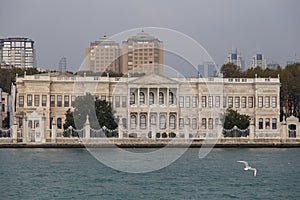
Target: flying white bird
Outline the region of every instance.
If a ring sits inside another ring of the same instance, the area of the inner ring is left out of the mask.
[[[256,168],[251,168],[253,167],[249,166],[248,162],[244,161],[236,161],[239,163],[243,163],[245,165],[244,170],[249,171],[247,170],[252,170],[253,172],[253,176],[256,176],[257,172]]]

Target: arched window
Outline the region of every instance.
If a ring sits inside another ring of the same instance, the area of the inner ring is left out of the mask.
[[[149,105],[153,105],[154,103],[154,94],[155,93],[151,92],[149,94]]]
[[[169,104],[172,105],[174,104],[174,94],[171,92],[169,92]]]
[[[145,94],[142,92],[140,92],[140,104],[145,104]]]
[[[141,115],[140,118],[140,128],[142,129],[146,129],[146,116],[145,115]]]
[[[164,94],[161,92],[159,92],[159,104],[162,105],[164,104]]]
[[[161,115],[160,118],[160,129],[165,129],[166,127],[166,117],[163,115]]]
[[[171,115],[169,119],[169,128],[171,129],[175,129],[175,116],[173,115]]]
[[[132,129],[136,129],[136,116],[134,115],[132,115],[130,119],[130,128]]]
[[[155,115],[151,115],[150,118],[150,123],[151,125],[155,125],[156,123],[156,119]]]
[[[62,118],[57,118],[57,127],[58,129],[62,129]]]
[[[136,104],[135,103],[135,95],[132,91],[130,94],[130,105]]]

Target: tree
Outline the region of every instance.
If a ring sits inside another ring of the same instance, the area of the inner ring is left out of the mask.
[[[240,68],[236,65],[232,63],[226,63],[228,64],[224,64],[221,68],[220,72],[222,73],[224,78],[237,78],[241,77],[241,73],[242,75]]]
[[[234,128],[235,125],[238,129],[246,129],[249,127],[250,123],[250,118],[248,115],[240,114],[236,111],[231,109],[227,109],[225,117],[224,126],[223,124],[224,129],[230,130]],[[232,131],[223,131],[224,136],[226,137],[241,136],[241,133],[240,133],[233,135]],[[235,131],[237,130],[232,130]]]
[[[64,129],[67,129],[71,126],[76,129],[75,122],[74,123],[73,111],[72,113],[71,109],[68,109],[65,115],[66,117],[66,119],[64,125],[63,124]]]
[[[10,116],[9,112],[7,112],[7,116],[5,118],[2,123],[3,128],[9,128],[10,126]]]

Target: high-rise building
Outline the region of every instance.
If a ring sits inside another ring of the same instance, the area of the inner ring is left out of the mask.
[[[67,62],[66,57],[62,57],[59,62],[59,71],[64,72],[66,72],[67,66]]]
[[[271,69],[276,70],[278,68],[279,64],[274,62],[270,63],[268,63],[267,66],[268,69]]]
[[[217,67],[215,63],[210,61],[206,61],[202,63],[203,64],[198,65],[198,76],[201,77],[214,77],[218,72]]]
[[[237,52],[237,48],[236,50],[230,52],[227,57],[226,63],[232,63],[236,65],[242,70],[246,70],[245,66],[245,62],[242,57],[240,53]]]
[[[10,38],[0,39],[0,59],[1,67],[10,67],[29,68],[36,67],[35,56],[34,41],[28,38],[14,37],[16,38]]]
[[[120,52],[119,45],[117,42],[111,40],[105,36],[103,36],[98,40],[91,43],[89,48],[86,48],[86,64],[85,68],[87,71],[100,72],[111,71],[116,73],[120,73],[119,50]]]
[[[254,68],[258,66],[259,66],[263,69],[266,69],[267,65],[266,63],[266,59],[264,57],[262,53],[255,53],[257,54],[253,56],[251,67]]]
[[[148,34],[143,31],[134,36],[127,39],[127,41],[123,41],[122,46],[122,62],[121,71],[124,75],[128,72],[133,73],[140,73],[151,74],[149,73],[163,74],[163,65],[164,61],[163,50],[163,42],[153,36]]]

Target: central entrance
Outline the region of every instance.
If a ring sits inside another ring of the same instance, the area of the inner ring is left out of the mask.
[[[41,116],[40,116],[35,112],[34,112],[29,115],[27,120],[28,134],[28,142],[42,142],[41,127]]]

